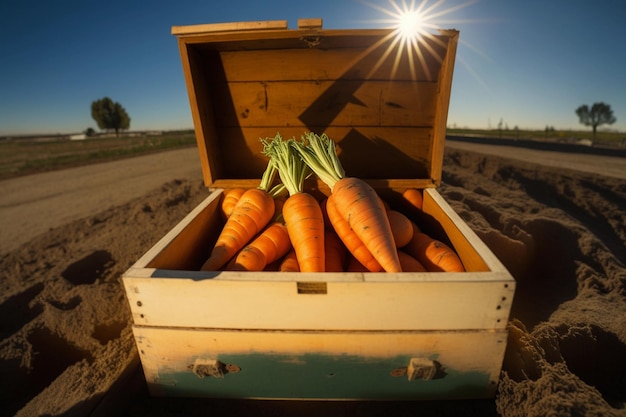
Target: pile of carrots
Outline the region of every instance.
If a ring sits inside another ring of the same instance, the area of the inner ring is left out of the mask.
[[[262,139],[264,155],[268,156],[268,163],[259,186],[253,189],[234,188],[224,191],[221,208],[224,225],[211,252],[201,269],[209,271],[223,270],[242,271],[329,272],[464,272],[464,267],[459,257],[452,248],[423,232],[410,215],[422,210],[422,191],[411,187],[402,193],[402,209],[390,207],[368,183],[358,178],[347,176],[337,155],[334,141],[327,136],[306,132],[299,141],[294,138],[285,140],[278,134],[273,138]],[[304,189],[304,181],[314,174],[327,185],[331,192],[320,201]]]

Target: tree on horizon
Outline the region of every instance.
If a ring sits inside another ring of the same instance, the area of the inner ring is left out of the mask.
[[[99,128],[108,130],[113,129],[117,137],[119,137],[119,130],[124,130],[130,128],[130,118],[124,108],[118,103],[112,101],[109,97],[105,97],[91,103],[91,110],[92,118],[96,121]]]
[[[611,124],[615,123],[616,119],[611,108],[611,106],[602,102],[598,102],[593,104],[590,109],[587,105],[582,105],[576,109],[576,114],[578,115],[580,122],[586,126],[591,126],[593,133],[592,144],[595,144],[597,127],[606,124]]]

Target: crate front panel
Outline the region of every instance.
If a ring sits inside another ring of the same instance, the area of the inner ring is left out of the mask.
[[[157,396],[182,396],[228,398],[305,399],[349,399],[392,400],[490,397],[494,395],[506,342],[506,332],[407,332],[403,333],[383,332],[274,332],[160,328],[135,326],[133,330],[151,394]],[[428,379],[418,378],[409,381],[410,359],[417,359],[433,370]],[[218,360],[225,371],[223,375],[213,376],[198,372],[197,366]]]
[[[424,277],[424,282],[412,282],[391,276],[379,277],[377,282],[366,281],[361,274],[350,274],[355,282],[349,282],[350,277],[334,274],[323,277],[303,274],[288,274],[282,279],[276,279],[276,273],[266,272],[256,274],[255,280],[236,279],[239,274],[233,272],[214,279],[196,281],[187,279],[149,278],[134,278],[125,284],[134,322],[141,325],[255,329],[364,330],[504,329],[506,325],[512,298],[512,289],[506,281],[441,281],[434,277]]]

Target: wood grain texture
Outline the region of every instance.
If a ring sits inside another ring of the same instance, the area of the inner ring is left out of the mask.
[[[217,397],[264,398],[370,399],[429,399],[438,398],[491,397],[495,392],[506,342],[506,332],[414,332],[402,333],[219,331],[203,329],[171,329],[134,326],[134,332],[151,395]],[[201,378],[193,374],[193,367],[198,361],[207,362],[218,361],[237,371],[218,378],[208,376]],[[412,359],[431,362],[436,368],[431,380],[421,379],[410,381],[406,373]]]
[[[273,136],[278,132],[285,137],[300,136],[306,131],[326,133],[346,151],[345,161],[347,172],[365,179],[410,179],[440,183],[442,154],[457,33],[452,31],[425,37],[413,48],[407,48],[393,38],[392,30],[327,30],[321,29],[277,30],[208,30],[197,33],[198,28],[192,28],[193,35],[185,35],[183,29],[176,29],[206,186],[213,186],[222,180],[259,178],[265,167],[265,159],[260,153],[259,138]]]

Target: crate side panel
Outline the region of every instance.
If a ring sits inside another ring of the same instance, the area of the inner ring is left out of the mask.
[[[436,105],[436,116],[433,125],[433,142],[431,161],[431,178],[433,178],[436,185],[440,184],[442,172],[447,119],[452,85],[453,71],[455,62],[458,39],[458,32],[447,31],[448,36],[447,53],[442,58],[442,65],[438,82],[438,95]]]
[[[461,218],[450,206],[444,198],[440,195],[436,189],[430,188],[424,190],[424,195],[423,210],[435,221],[430,223],[435,225],[443,230],[443,234],[448,238],[452,245],[463,261],[466,270],[471,271],[490,271],[507,274],[512,285],[514,283],[513,279],[502,264],[476,234]]]
[[[207,80],[203,75],[207,68],[218,67],[219,55],[212,50],[202,54],[191,48],[183,41],[179,39],[179,47],[190,107],[201,163],[204,181],[207,186],[213,183],[217,174],[221,171],[222,162],[219,157],[219,142],[215,128],[215,106],[219,107],[219,103],[215,103],[210,94],[210,90],[207,85]]]
[[[244,279],[238,280],[235,272],[218,273],[217,278],[200,280],[156,278],[138,278],[126,277],[127,294],[134,322],[141,325],[162,326],[254,329],[365,330],[501,329],[505,327],[512,298],[511,290],[506,282],[464,281],[470,279],[470,273],[450,274],[462,277],[457,281],[446,280],[446,273],[398,274],[396,282],[394,274],[386,273],[376,281],[348,281],[347,277],[362,278],[362,274],[288,274],[282,278],[270,272],[238,274]],[[325,290],[313,294],[299,291],[307,282],[315,282]],[[335,276],[337,280],[331,281],[330,276]]]
[[[135,327],[134,332],[148,384],[153,395],[236,398],[363,399],[381,400],[492,397],[495,393],[506,342],[506,332],[446,332],[390,333],[274,332],[190,330]],[[410,381],[407,374],[412,357],[432,366],[433,379],[425,380],[420,378]],[[224,365],[222,377],[208,376],[200,372],[198,366],[216,361]]]
[[[151,268],[174,269],[199,269],[198,263],[205,256],[201,253],[203,249],[203,245],[218,225],[217,221],[219,205],[224,190],[218,189],[213,191],[177,224],[139,259],[133,265],[129,270],[147,270]],[[149,276],[145,271],[139,276]]]
[[[210,196],[188,215],[158,243],[156,253],[144,267],[149,268],[156,268],[164,270],[199,270],[210,253],[210,249],[217,238],[223,224],[220,217],[220,205],[223,198],[223,190],[214,190]]]

